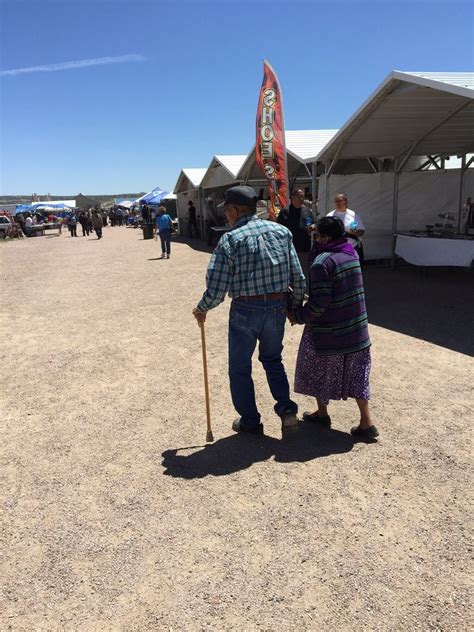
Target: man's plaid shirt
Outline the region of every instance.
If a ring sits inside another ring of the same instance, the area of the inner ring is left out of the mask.
[[[254,213],[240,218],[232,229],[221,237],[208,266],[206,281],[207,288],[198,306],[199,311],[206,311],[215,307],[223,301],[227,292],[232,297],[261,295],[288,291],[290,285],[293,290],[293,303],[296,307],[304,301],[305,278],[293,245],[290,231],[280,224],[259,219]]]

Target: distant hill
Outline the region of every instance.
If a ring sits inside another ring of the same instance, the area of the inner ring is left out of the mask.
[[[105,194],[84,194],[102,203],[107,201],[111,201],[115,198],[120,198],[135,199],[145,194],[147,192],[140,192],[136,193],[127,193]],[[0,196],[0,205],[15,204],[31,204],[31,195],[26,195],[20,194],[18,195],[14,195]],[[78,194],[70,195],[72,194],[67,194],[63,195],[53,195],[47,201],[46,196],[39,196],[39,202],[59,200],[75,199]]]

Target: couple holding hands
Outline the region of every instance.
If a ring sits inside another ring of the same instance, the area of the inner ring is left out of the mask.
[[[252,370],[252,357],[258,342],[259,354],[275,404],[274,411],[281,419],[283,435],[298,431],[297,405],[290,397],[290,389],[282,358],[284,330],[287,317],[293,325],[304,324],[295,373],[295,392],[316,398],[317,410],[303,415],[303,420],[330,427],[331,421],[328,411],[329,400],[355,398],[360,412],[360,421],[350,431],[359,440],[374,441],[379,434],[371,419],[369,407],[370,342],[362,276],[358,255],[345,236],[344,224],[338,217],[324,217],[316,223],[316,241],[309,257],[309,299],[304,303],[306,284],[305,277],[288,228],[278,223],[259,219],[256,214],[257,195],[250,186],[236,186],[227,190],[223,207],[232,230],[222,236],[213,254],[207,270],[206,289],[193,314],[199,322],[205,321],[207,312],[221,303],[228,293],[232,299],[229,321],[229,375],[232,400],[239,417],[233,424],[233,431],[263,435],[263,424],[256,404]]]

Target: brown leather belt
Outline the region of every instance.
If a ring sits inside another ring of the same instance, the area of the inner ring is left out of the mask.
[[[233,300],[246,302],[257,301],[270,301],[281,300],[283,301],[287,299],[287,292],[279,292],[273,293],[258,295],[242,296],[237,297]]]

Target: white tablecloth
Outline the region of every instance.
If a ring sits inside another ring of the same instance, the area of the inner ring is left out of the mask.
[[[453,239],[429,237],[420,237],[404,235],[396,235],[396,254],[411,264],[423,266],[448,266],[469,267],[474,259],[474,240]]]

